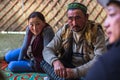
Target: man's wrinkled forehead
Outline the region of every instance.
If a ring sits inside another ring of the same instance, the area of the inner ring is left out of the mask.
[[[77,16],[81,17],[81,18],[85,16],[83,12],[81,11],[83,10],[76,9],[74,10],[68,10],[67,15],[67,17],[79,17]]]

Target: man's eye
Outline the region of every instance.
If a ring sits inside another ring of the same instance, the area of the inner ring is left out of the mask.
[[[69,21],[70,20],[74,19],[72,17],[68,17]]]
[[[77,19],[78,19],[82,18],[79,16],[74,17]]]
[[[36,23],[36,25],[39,25],[41,23]]]

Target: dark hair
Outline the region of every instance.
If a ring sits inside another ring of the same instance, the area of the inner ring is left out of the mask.
[[[120,7],[120,1],[114,0],[110,0],[108,4],[107,5],[107,6],[111,4],[112,3],[113,3]]]
[[[31,17],[32,18],[37,17],[40,19],[44,22],[45,22],[45,18],[43,14],[39,12],[34,12],[30,14],[28,18],[29,21]]]

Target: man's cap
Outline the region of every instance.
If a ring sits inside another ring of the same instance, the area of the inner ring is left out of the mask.
[[[103,7],[105,7],[111,2],[117,1],[120,2],[120,0],[97,0],[99,4],[100,3]]]
[[[67,10],[74,9],[78,9],[82,10],[82,11],[85,15],[87,12],[87,7],[86,6],[82,4],[77,2],[73,2],[73,3],[68,4],[68,6]]]

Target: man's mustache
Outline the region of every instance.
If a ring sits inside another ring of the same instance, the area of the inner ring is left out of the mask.
[[[73,29],[75,27],[81,27],[79,25],[75,25],[74,27],[73,25]]]

